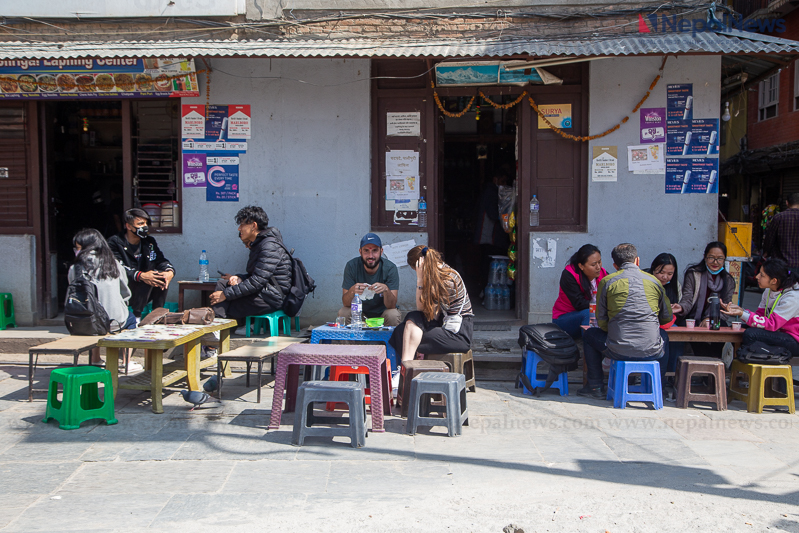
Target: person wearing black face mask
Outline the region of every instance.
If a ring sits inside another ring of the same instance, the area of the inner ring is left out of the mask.
[[[128,283],[132,293],[130,304],[136,317],[139,318],[145,306],[152,300],[153,308],[163,307],[169,285],[175,274],[175,269],[159,248],[154,238],[148,234],[151,223],[149,214],[141,209],[134,208],[125,212],[125,232],[110,238],[108,244],[117,260],[124,266],[128,276]]]

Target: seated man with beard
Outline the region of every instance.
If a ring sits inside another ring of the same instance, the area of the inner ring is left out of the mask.
[[[359,257],[354,258],[347,263],[345,267],[342,289],[343,290],[342,301],[344,307],[339,310],[338,316],[351,319],[350,307],[354,295],[359,294],[362,300],[363,319],[383,316],[385,326],[398,326],[401,319],[401,314],[397,307],[399,284],[398,268],[394,264],[382,255],[382,244],[380,239],[375,233],[368,233],[361,240],[359,252]]]

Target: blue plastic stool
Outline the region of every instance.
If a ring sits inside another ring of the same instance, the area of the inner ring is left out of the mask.
[[[537,373],[538,364],[543,361],[534,351],[526,350],[523,354],[524,374],[529,380],[534,387],[545,387],[547,374],[541,374]],[[568,396],[568,374],[564,372],[560,374],[555,382],[550,387],[559,390],[561,396]],[[532,391],[528,390],[523,384],[520,384],[523,394],[532,395]]]
[[[270,313],[261,315],[246,317],[245,334],[247,338],[251,336],[250,324],[252,319],[256,334],[259,334],[263,328],[264,334],[271,336],[279,336],[279,328],[282,322],[284,335],[290,336],[291,326],[291,319],[281,310]],[[269,327],[267,328],[267,322]]]
[[[610,369],[607,396],[608,400],[614,399],[614,408],[625,409],[627,401],[636,401],[653,402],[655,410],[663,408],[663,402],[660,372],[660,366],[658,361],[623,361],[613,360]],[[641,384],[636,386],[628,386],[628,380],[629,376],[636,373],[641,373]]]

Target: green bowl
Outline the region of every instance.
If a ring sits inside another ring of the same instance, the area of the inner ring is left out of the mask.
[[[382,327],[384,323],[384,318],[382,317],[377,317],[375,318],[369,318],[365,321],[367,326],[370,327]]]

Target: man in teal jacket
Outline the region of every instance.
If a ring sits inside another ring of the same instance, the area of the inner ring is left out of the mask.
[[[655,277],[642,271],[639,267],[639,259],[636,248],[632,244],[624,243],[615,247],[611,255],[617,272],[604,278],[598,288],[596,316],[599,327],[586,330],[583,335],[588,384],[576,394],[604,400],[602,360],[606,357],[617,360],[635,360],[644,361],[660,359],[668,353],[668,336],[659,326],[668,323],[672,320],[671,306],[663,287]],[[661,365],[661,373],[665,372],[665,366]]]

